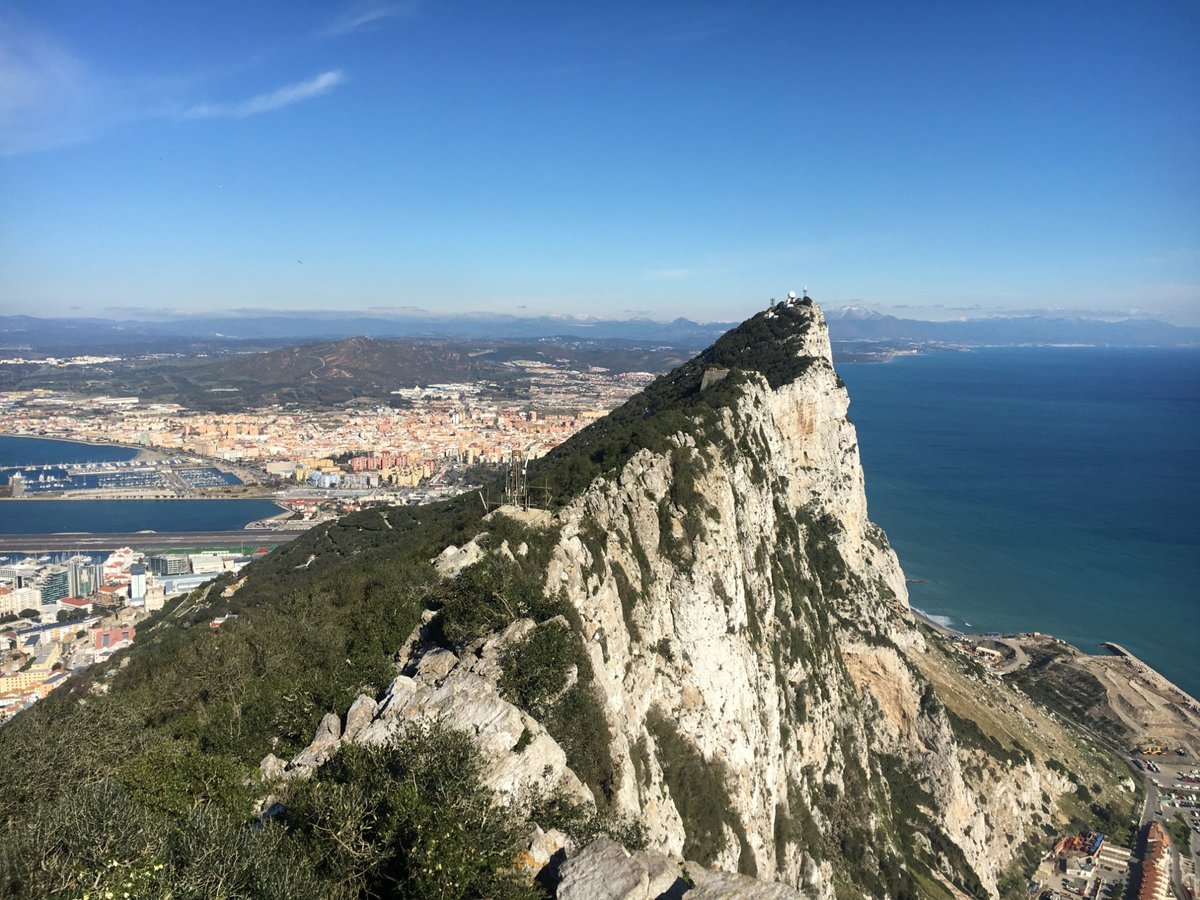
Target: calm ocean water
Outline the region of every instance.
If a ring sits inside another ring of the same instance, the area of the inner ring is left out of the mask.
[[[58,440],[0,435],[0,468],[5,468],[29,465],[43,465],[60,463],[115,462],[132,460],[139,452],[134,448],[106,445],[92,445]]]
[[[839,365],[848,387],[864,463],[871,517],[886,530],[908,577],[926,582],[909,586],[913,605],[958,627],[981,631],[1038,630],[1053,633],[1090,652],[1104,640],[1118,641],[1194,695],[1200,695],[1200,379],[1200,350],[1061,348],[1005,349],[906,357],[887,365]]]
[[[240,529],[249,522],[279,514],[282,510],[270,500],[234,500],[11,500],[0,501],[0,551],[4,551],[4,534],[50,534],[63,532],[124,533],[146,530],[171,532],[230,531]]]
[[[65,532],[119,533],[146,530],[165,532],[220,531],[240,529],[249,522],[278,514],[281,509],[269,500],[126,500],[114,501],[92,500],[19,500],[0,502],[0,534],[43,534]],[[0,468],[61,463],[130,461],[137,453],[135,449],[0,435]]]

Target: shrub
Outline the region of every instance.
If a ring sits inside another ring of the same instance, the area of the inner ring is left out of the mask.
[[[5,836],[5,858],[0,895],[21,898],[109,896],[199,898],[219,896],[286,900],[325,896],[347,896],[321,885],[310,865],[280,827],[273,825],[257,828],[248,827],[244,819],[208,808],[196,808],[181,816],[164,816],[136,801],[129,791],[112,781],[87,786],[43,808],[27,827],[10,830]]]
[[[428,595],[427,604],[442,611],[439,620],[443,641],[457,650],[490,632],[499,630],[518,618],[527,617],[540,621],[563,612],[562,605],[546,598],[540,579],[542,573],[492,554],[464,570],[456,577],[435,584]]]
[[[506,650],[501,661],[503,672],[500,682],[501,692],[506,698],[538,719],[544,719],[552,703],[566,686],[571,669],[579,667],[583,653],[577,637],[567,626],[557,621],[550,621],[538,627],[526,638]]]
[[[480,761],[470,738],[457,732],[415,726],[393,743],[380,747],[346,746],[309,781],[295,785],[287,797],[286,824],[325,882],[352,887],[356,896],[533,898],[539,896],[531,885],[511,872],[525,820],[497,807],[491,794],[480,782]]]
[[[590,669],[586,680],[582,679],[561,696],[550,710],[544,724],[547,730],[563,748],[568,765],[593,792],[598,803],[603,807],[612,796],[617,784],[617,775],[611,753],[611,736],[604,711],[591,680]]]
[[[954,734],[960,745],[981,750],[998,760],[1014,763],[1022,763],[1027,752],[1019,744],[1017,749],[1011,749],[1000,743],[997,739],[982,731],[975,721],[958,715],[948,707],[942,707]]]

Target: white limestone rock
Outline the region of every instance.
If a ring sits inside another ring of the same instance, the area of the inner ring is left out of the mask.
[[[478,541],[485,535],[481,534],[460,548],[453,545],[447,547],[432,561],[438,573],[444,577],[455,577],[464,569],[477,562],[484,556],[484,551]]]
[[[367,728],[373,720],[379,705],[373,698],[360,694],[351,706],[346,715],[346,720],[342,738],[343,741],[353,742],[357,736]]]
[[[609,838],[600,837],[562,864],[556,897],[560,900],[654,900],[664,897],[710,900],[733,898],[740,900],[805,900],[806,895],[786,885],[760,881],[748,876],[706,869],[696,864],[649,851],[630,852]]]
[[[658,894],[650,895],[650,880],[648,871],[636,861],[626,849],[610,839],[602,837],[594,841],[565,863],[561,869],[561,879],[556,896],[560,900],[650,900]]]
[[[479,658],[468,653],[463,660],[441,647],[422,655],[414,667],[414,675],[400,675],[392,682],[374,720],[353,737],[360,744],[384,744],[403,734],[406,728],[421,724],[433,724],[468,734],[480,750],[484,766],[482,783],[507,802],[519,802],[536,790],[546,792],[560,791],[573,802],[594,805],[593,794],[567,765],[565,752],[537,721],[500,696],[498,685],[500,671],[495,659],[507,640],[518,640],[536,627],[529,619],[512,623],[506,631],[482,646]]]
[[[288,769],[311,770],[321,765],[331,757],[338,747],[341,735],[341,720],[336,714],[328,713],[322,719],[311,744],[291,761]]]
[[[286,765],[285,761],[276,757],[273,753],[269,753],[260,763],[259,769],[263,781],[268,783],[279,779],[284,776]]]

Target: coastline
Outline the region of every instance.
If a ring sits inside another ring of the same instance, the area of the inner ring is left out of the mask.
[[[1200,712],[1200,701],[1176,685],[1147,663],[1119,644],[1107,640],[1102,645],[1113,656],[1127,661],[1136,670],[1158,682],[1160,687],[1177,695],[1179,699],[1189,706],[1195,711]]]
[[[910,602],[909,607],[911,614],[933,630],[944,636],[970,636],[966,632],[962,632],[940,623],[918,608],[913,607]]]
[[[909,605],[913,618],[957,651],[973,658],[970,647],[984,647],[986,655],[998,646],[1010,648],[1016,654],[1001,661],[992,653],[980,661],[994,678],[1002,679],[1028,668],[1032,662],[1028,653],[1051,646],[1064,650],[1064,663],[1073,670],[1094,678],[1103,691],[1111,719],[1124,730],[1126,744],[1156,743],[1164,740],[1173,746],[1177,743],[1193,744],[1200,729],[1200,702],[1152,666],[1115,642],[1107,641],[1100,643],[1105,653],[1089,653],[1049,633],[1033,631],[1014,634],[979,634],[960,631],[936,621],[923,611]],[[1200,753],[1200,745],[1194,745],[1193,752]],[[1124,748],[1114,745],[1115,750],[1123,752]]]

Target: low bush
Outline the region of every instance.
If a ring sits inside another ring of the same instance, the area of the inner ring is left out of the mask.
[[[529,882],[511,872],[526,820],[496,806],[493,796],[480,782],[480,760],[470,738],[460,733],[427,728],[412,728],[394,743],[381,747],[346,746],[309,781],[297,784],[287,795],[283,820],[291,839],[302,849],[323,881],[355,896],[533,898],[539,895]]]
[[[540,720],[545,718],[554,701],[566,686],[572,668],[578,669],[583,663],[584,655],[577,636],[565,625],[557,621],[550,621],[540,626],[526,638],[506,650],[501,661],[503,672],[500,682],[501,693],[508,699]]]

